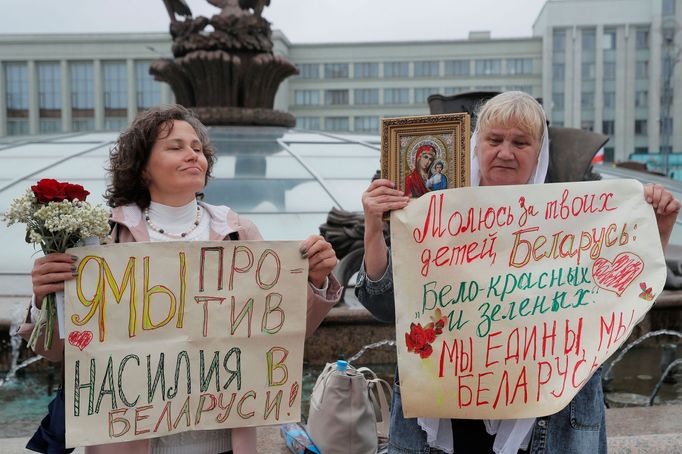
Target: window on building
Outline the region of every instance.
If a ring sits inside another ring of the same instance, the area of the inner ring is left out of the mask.
[[[660,126],[660,134],[668,136],[672,135],[673,129],[673,119],[670,117],[666,117],[661,119]]]
[[[29,135],[29,126],[28,119],[8,118],[7,123],[7,134],[11,136],[14,135]]]
[[[70,67],[71,95],[72,108],[77,110],[86,109],[94,109],[94,70],[92,62],[71,62]]]
[[[451,96],[457,94],[465,92],[470,91],[470,87],[446,87],[444,90],[444,94],[447,96]]]
[[[108,130],[113,130],[117,131],[122,129],[127,125],[128,86],[127,73],[127,66],[125,62],[104,62],[102,65],[104,88],[104,128]]]
[[[39,118],[39,129],[40,133],[47,134],[58,133],[62,132],[62,127],[61,118]]]
[[[57,62],[41,62],[37,64],[39,100],[39,129],[41,133],[54,133],[61,132],[61,111],[62,107],[61,90],[61,65]]]
[[[674,87],[671,86],[671,84],[664,84],[661,91],[661,105],[665,106],[668,105],[672,106],[673,103]]]
[[[662,67],[661,65],[662,71],[662,77],[665,81],[666,78],[672,78],[675,65],[676,65],[677,61],[672,55],[666,55],[661,59]]]
[[[358,132],[368,132],[375,133],[379,131],[379,116],[355,116],[354,119],[354,130]]]
[[[470,60],[450,60],[445,62],[445,76],[470,76]]]
[[[638,79],[648,79],[649,75],[649,62],[646,60],[642,61],[637,61],[636,64],[635,71],[637,80]]]
[[[604,79],[607,80],[615,80],[616,78],[616,66],[615,62],[605,62],[603,67],[604,71]]]
[[[298,64],[297,67],[299,71],[299,78],[306,79],[319,79],[319,64],[315,63],[305,63],[303,64]]]
[[[379,64],[375,62],[365,62],[361,63],[354,63],[354,78],[359,79],[370,79],[379,77]]]
[[[48,110],[61,109],[62,104],[61,95],[61,68],[58,62],[42,62],[37,64],[39,99],[39,106],[41,110]]]
[[[583,120],[581,123],[581,129],[587,131],[593,131],[594,127],[594,122],[591,120]]]
[[[107,130],[120,131],[126,128],[127,124],[127,120],[123,117],[110,117],[104,119],[104,128]]]
[[[528,74],[532,74],[532,58],[515,58],[513,59],[507,59],[507,73],[511,75]]]
[[[561,93],[557,92],[552,94],[552,109],[555,110],[563,110],[564,108],[564,93]]]
[[[649,28],[637,28],[636,33],[636,49],[641,50],[649,49],[649,45],[650,33]]]
[[[552,76],[553,80],[565,80],[565,65],[562,63],[554,63],[552,66]]]
[[[325,117],[325,129],[331,131],[349,131],[349,117]]]
[[[325,90],[325,105],[349,105],[349,90],[345,89],[336,89],[334,90]]]
[[[7,110],[7,134],[12,136],[29,134],[28,115],[28,66],[24,63],[5,63],[5,87]]]
[[[409,77],[409,62],[384,62],[384,78],[405,78]]]
[[[615,108],[615,92],[611,91],[606,91],[603,93],[603,97],[604,107],[607,108],[611,109]]]
[[[582,42],[581,49],[585,52],[595,51],[596,45],[596,31],[592,27],[588,29],[582,29],[581,34]]]
[[[135,61],[136,92],[137,110],[144,110],[159,105],[161,101],[161,84],[155,80],[149,72],[151,61]]]
[[[346,63],[334,63],[332,64],[324,64],[324,75],[325,79],[349,78],[349,65]]]
[[[532,95],[532,87],[527,85],[509,85],[511,86],[507,86],[506,91],[519,91],[527,93]]]
[[[312,130],[320,130],[320,117],[297,116],[296,121],[296,127],[301,129]]]
[[[635,94],[635,107],[648,107],[648,99],[649,95],[648,90],[638,90]]]
[[[581,108],[584,109],[593,109],[594,107],[594,92],[588,91],[583,91],[581,94]]]
[[[592,62],[583,62],[581,66],[581,75],[583,80],[593,80],[595,77],[595,64]]]
[[[614,162],[615,153],[615,149],[612,147],[608,147],[604,148],[604,161],[607,162]]]
[[[611,50],[616,49],[616,29],[604,29],[602,46],[604,50]]]
[[[475,90],[482,91],[488,91],[501,92],[503,91],[501,86],[491,85],[481,85],[475,87]]]
[[[354,104],[359,105],[375,105],[379,104],[379,89],[354,89]]]
[[[28,111],[29,105],[28,96],[28,72],[26,63],[5,63],[4,67],[5,71],[6,109],[7,108],[8,117],[19,117],[23,116],[28,117]]]
[[[606,120],[602,121],[602,133],[608,135],[614,135],[615,128],[615,124],[614,120]]]
[[[662,7],[662,14],[665,15],[674,15],[676,11],[675,4],[675,0],[663,0]]]
[[[414,88],[414,98],[415,96],[414,102],[418,104],[422,103],[426,103],[429,96],[433,94],[438,94],[441,89],[433,87],[429,87],[427,88]]]
[[[636,119],[635,122],[635,135],[642,136],[646,136],[648,133],[648,121],[645,119]]]
[[[635,147],[634,149],[634,153],[637,154],[648,154],[648,147]]]
[[[320,94],[319,90],[294,90],[294,101],[295,105],[320,105]]]
[[[92,131],[95,127],[94,118],[82,117],[75,117],[74,115],[72,122],[72,131],[77,132]]]
[[[414,77],[437,77],[439,72],[439,66],[438,61],[415,61],[414,64]]]
[[[128,94],[127,83],[127,68],[125,62],[105,62],[102,66],[103,70],[104,90],[104,101],[105,109],[125,109],[127,106],[127,98]]]
[[[488,76],[501,74],[501,59],[481,59],[475,61],[475,69],[476,75],[483,75]]]
[[[405,104],[409,103],[409,88],[388,88],[384,90],[384,104]]]
[[[553,32],[553,52],[561,52],[565,51],[566,34],[565,30],[559,30],[555,29]]]

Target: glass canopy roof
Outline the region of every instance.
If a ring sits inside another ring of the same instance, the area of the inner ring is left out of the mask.
[[[266,240],[296,240],[318,232],[318,227],[325,222],[329,210],[334,207],[349,211],[362,211],[361,195],[379,166],[380,144],[378,136],[325,133],[269,127],[216,127],[208,128],[218,156],[212,179],[206,189],[206,201],[213,204],[226,205],[254,221]],[[106,166],[109,152],[117,137],[117,133],[101,132],[44,136],[0,137],[0,212],[4,212],[12,200],[41,178],[51,178],[81,184],[94,195],[88,199],[92,202],[105,204],[102,196],[106,187]],[[24,240],[24,226],[2,227],[0,240],[4,260],[0,261],[0,274],[27,274],[31,269],[34,251]]]

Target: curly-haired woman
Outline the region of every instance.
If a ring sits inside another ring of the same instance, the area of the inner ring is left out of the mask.
[[[110,182],[106,196],[111,209],[112,237],[115,242],[159,241],[258,240],[263,239],[255,225],[226,206],[213,206],[200,201],[200,196],[209,179],[216,160],[215,152],[209,141],[207,130],[191,112],[178,104],[147,110],[140,114],[128,129],[122,133],[110,155]],[[214,454],[228,452],[252,454],[256,452],[256,428],[187,432],[151,440],[143,440],[87,447],[85,453],[169,453],[185,452]],[[330,309],[340,299],[341,287],[331,273],[337,261],[333,248],[320,236],[312,235],[301,243],[301,255],[309,261],[306,335],[312,334]],[[74,279],[76,258],[66,254],[51,254],[36,260],[32,272],[34,313],[47,293],[63,290],[65,280]],[[60,395],[28,447],[39,452],[64,452],[63,400],[59,402]],[[63,360],[63,342],[55,342],[51,351],[37,351],[49,359],[59,361]],[[33,326],[28,322],[21,329],[24,336],[29,336]]]

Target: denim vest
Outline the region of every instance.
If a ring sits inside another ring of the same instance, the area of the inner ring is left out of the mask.
[[[536,419],[531,442],[526,452],[530,454],[602,454],[607,452],[604,400],[601,379],[601,368],[599,368],[585,385],[565,408],[552,415]],[[388,454],[425,454],[442,452],[428,446],[425,433],[419,426],[416,418],[404,418],[403,415],[398,375],[396,372],[396,380],[391,408],[391,419]],[[389,253],[389,265],[384,275],[377,281],[371,281],[367,278],[363,265],[358,273],[355,293],[361,303],[379,320],[389,322],[395,320],[395,308],[393,298],[393,290],[392,273]],[[454,438],[467,435],[454,433]]]

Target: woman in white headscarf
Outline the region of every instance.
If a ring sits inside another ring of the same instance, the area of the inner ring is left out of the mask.
[[[528,452],[606,453],[606,439],[603,397],[600,371],[597,371],[567,407],[558,413],[546,417],[515,420],[450,420],[419,418],[407,419],[403,417],[398,376],[394,388],[389,446],[389,453],[425,453],[442,451],[448,453],[488,453],[507,454],[528,449]],[[471,181],[473,186],[541,184],[546,180],[549,161],[549,139],[544,111],[534,98],[524,92],[506,92],[489,100],[479,111],[476,129],[472,139]],[[409,199],[388,180],[380,179],[372,182],[362,198],[365,217],[365,256],[356,287],[356,294],[361,302],[376,318],[386,321],[395,321],[395,312],[390,255],[383,236],[383,212],[405,208]],[[644,197],[655,208],[662,244],[665,249],[681,204],[663,187],[656,185],[645,186]]]

